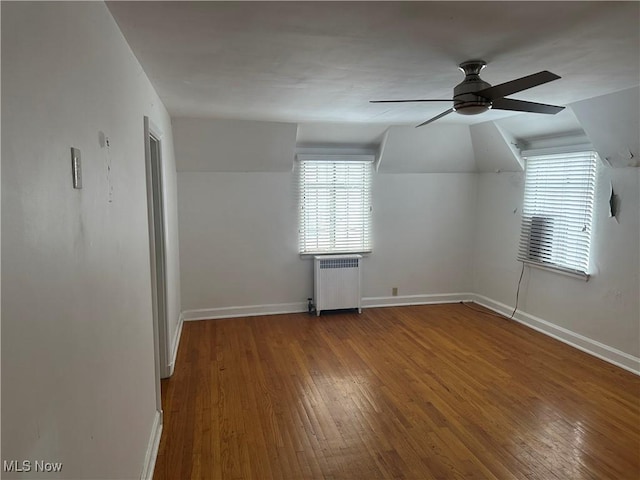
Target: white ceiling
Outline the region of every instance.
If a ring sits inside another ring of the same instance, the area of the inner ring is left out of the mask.
[[[546,69],[560,75],[562,79],[516,94],[514,98],[562,105],[620,90],[640,84],[639,2],[198,2],[111,2],[107,5],[171,115],[296,122],[352,122],[386,124],[416,124],[447,109],[450,104],[369,104],[370,99],[417,98],[451,98],[452,88],[464,78],[456,66],[462,61],[479,57],[489,63],[481,78],[494,85]],[[491,111],[479,116],[450,115],[442,121],[472,123],[512,116],[513,112]],[[520,114],[540,123],[551,117],[545,115]]]

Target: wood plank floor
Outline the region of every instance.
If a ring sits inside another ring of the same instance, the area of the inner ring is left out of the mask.
[[[515,479],[567,480],[590,479],[637,480],[640,476],[640,378],[516,323],[477,312],[458,304],[374,309],[316,317],[300,314],[191,322],[185,322],[174,376],[162,383],[165,420],[154,480],[206,479]]]

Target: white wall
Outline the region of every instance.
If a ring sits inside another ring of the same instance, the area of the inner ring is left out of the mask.
[[[640,166],[640,106],[640,87],[636,86],[632,88],[571,104],[571,108],[596,149],[602,158],[607,159],[613,165],[619,167]]]
[[[234,120],[204,119],[178,117],[172,119],[176,148],[180,152],[177,165],[178,171],[253,172],[291,172],[295,152],[296,124],[289,123]]]
[[[197,171],[187,171],[193,164],[182,159],[185,129],[174,128],[178,169],[178,195],[183,308],[188,311],[277,304],[302,305],[313,295],[312,260],[298,256],[297,174],[291,171],[293,158],[287,172],[264,172],[283,160],[266,150],[259,163],[245,155],[260,151],[260,145],[246,146],[254,138],[261,138],[260,122],[247,122],[245,130],[240,122],[230,121],[236,131],[224,138],[245,139],[244,144],[239,141],[226,141],[221,151],[212,148],[208,138],[220,138],[219,132],[206,133],[206,129],[218,129],[224,120],[197,125],[198,137],[189,134],[188,158],[207,158],[211,165],[196,165]],[[374,252],[364,260],[363,297],[391,296],[391,287],[399,287],[399,295],[419,295],[468,292],[471,285],[471,264],[474,202],[476,195],[474,175],[466,173],[430,174],[375,173],[373,183],[374,208],[373,217]],[[286,129],[271,140],[286,150],[294,147]],[[241,171],[250,165],[263,171],[215,172],[217,162],[226,167],[236,164]],[[391,158],[399,161],[388,164],[387,169],[406,168],[410,162],[403,162],[396,152]],[[173,127],[196,124],[196,119],[177,119]],[[261,125],[266,132],[273,131],[273,125],[266,122]],[[468,141],[462,148],[470,147],[469,127],[465,127]]]
[[[271,304],[304,303],[313,293],[312,260],[298,256],[297,237],[296,175],[291,173],[221,173],[179,172],[178,177],[180,236],[182,279],[182,299],[185,310],[190,310]],[[399,287],[399,295],[418,295],[468,292],[471,287],[471,262],[473,235],[473,207],[476,196],[474,174],[375,174],[373,184],[374,207],[373,220],[374,252],[363,261],[363,297],[390,297],[392,287]]]
[[[470,128],[466,125],[434,123],[424,127],[418,128],[411,126],[391,126],[382,152],[379,171],[385,173],[451,173],[472,172],[476,171]]]
[[[143,115],[148,115],[164,132],[163,158],[168,196],[176,195],[170,118],[104,4],[91,2],[37,3],[2,3],[2,278],[2,459],[63,461],[63,471],[56,478],[139,478],[156,413],[155,379],[143,134]],[[167,203],[169,270],[169,312],[176,320],[179,308],[175,197]],[[70,146],[82,150],[83,189],[71,189]],[[110,139],[110,147],[100,145],[100,132]]]
[[[640,197],[639,177],[633,168],[602,168],[599,173],[592,250],[594,272],[589,282],[534,268],[526,268],[520,292],[519,310],[633,356],[640,357],[640,313],[639,298],[640,226],[638,216]],[[478,179],[477,221],[474,276],[474,292],[513,308],[516,296],[516,289],[522,265],[516,261],[524,183],[523,173],[482,173]],[[619,222],[608,216],[608,203],[611,183],[621,199]]]
[[[480,172],[494,172],[498,171],[507,172],[518,172],[523,170],[523,162],[516,147],[516,140],[508,132],[504,130],[494,122],[490,121],[480,123],[470,126],[470,131],[475,159],[476,170]]]
[[[162,156],[162,165],[165,237],[165,256],[167,335],[165,349],[167,353],[166,365],[162,366],[161,374],[163,377],[173,372],[173,366],[179,342],[181,310],[182,310],[181,298],[179,248],[179,238],[177,176],[171,120],[165,117],[160,127],[163,133],[161,140]],[[167,113],[162,105],[163,116]]]
[[[474,205],[476,197],[476,187],[475,174],[378,174],[374,175],[373,188],[373,252],[363,263],[363,297],[379,297],[392,296],[392,287],[398,287],[398,296],[466,293],[471,291],[472,283],[471,271],[474,230]]]
[[[306,148],[320,147],[331,148],[349,146],[362,149],[377,149],[388,128],[388,125],[372,124],[346,123],[300,123],[297,128],[296,143],[297,147]]]
[[[183,310],[191,310],[297,302],[303,304],[312,291],[310,262],[301,261],[297,254],[297,207],[293,168],[297,125],[284,123],[183,118],[174,118],[173,122],[178,173],[178,192],[182,297]]]
[[[182,302],[185,310],[300,302],[305,302],[313,291],[311,262],[300,259],[297,252],[297,224],[296,189],[293,173],[222,173],[180,172],[178,176],[180,247],[180,259],[182,271]]]

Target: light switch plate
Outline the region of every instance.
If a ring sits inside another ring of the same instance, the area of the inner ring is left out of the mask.
[[[81,154],[79,149],[71,147],[71,157],[72,173],[73,189],[82,189],[82,182],[81,159]]]

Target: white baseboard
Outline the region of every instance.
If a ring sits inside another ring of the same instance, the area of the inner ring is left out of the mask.
[[[266,315],[307,312],[307,304],[303,302],[297,303],[271,304],[260,305],[241,306],[214,308],[207,309],[187,310],[182,313],[184,321],[241,317]]]
[[[308,312],[307,303],[301,302],[296,303],[272,304],[228,307],[188,310],[182,312],[181,318],[185,321],[242,317],[251,316]],[[470,301],[473,295],[468,293],[457,293],[455,294],[437,294],[382,297],[363,297],[362,302],[362,308],[417,305],[449,303],[458,303],[462,301]]]
[[[464,301],[470,301],[474,295],[469,293],[456,293],[452,294],[435,294],[413,295],[382,297],[364,297],[362,300],[362,308],[388,307],[395,306],[423,305],[432,304],[457,303]]]
[[[173,339],[171,351],[171,355],[169,363],[167,367],[169,377],[172,376],[175,368],[176,358],[181,336],[184,319],[183,315],[181,312],[175,334]]]
[[[631,355],[569,330],[542,319],[521,311],[516,311],[513,320],[518,322],[571,346],[633,373],[640,376],[640,358]],[[507,317],[510,317],[514,308],[481,295],[474,294],[471,299],[476,303]]]
[[[155,414],[151,432],[144,460],[143,469],[140,478],[143,480],[152,480],[159,448],[163,425],[162,420],[162,411],[156,411]]]

